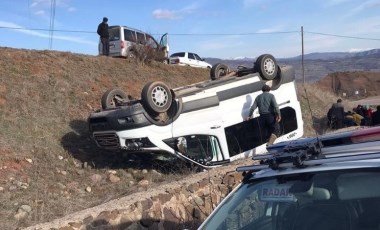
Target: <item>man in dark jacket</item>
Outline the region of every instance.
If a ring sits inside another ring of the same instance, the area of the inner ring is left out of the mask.
[[[101,22],[98,26],[97,32],[100,37],[100,39],[102,46],[102,54],[106,56],[109,56],[109,39],[108,22],[108,18],[106,17],[104,17],[102,23]]]
[[[250,109],[249,115],[247,119],[248,120],[252,118],[253,113],[256,108],[258,108],[260,116],[260,127],[265,128],[266,132],[268,132],[264,135],[266,139],[269,138],[268,145],[271,145],[280,134],[280,128],[279,123],[281,120],[281,116],[280,112],[279,107],[273,94],[269,93],[271,88],[267,85],[265,85],[261,88],[263,93],[257,96],[253,104]]]
[[[375,126],[380,125],[380,106],[377,106],[377,110],[372,114],[372,125]]]
[[[338,99],[337,102],[332,105],[331,110],[331,122],[333,122],[333,128],[338,129],[344,128],[343,127],[343,123],[345,116],[344,107],[341,99]]]

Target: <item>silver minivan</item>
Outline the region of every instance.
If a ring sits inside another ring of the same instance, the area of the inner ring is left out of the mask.
[[[168,44],[168,34],[166,33],[162,36],[159,43],[149,34],[139,30],[125,26],[115,25],[117,26],[109,26],[110,42],[110,49],[109,56],[117,57],[121,57],[134,58],[138,55],[139,47],[149,47],[155,51],[163,54],[165,58],[168,58],[169,47]],[[102,55],[102,46],[100,40],[98,48],[99,50],[99,55]]]

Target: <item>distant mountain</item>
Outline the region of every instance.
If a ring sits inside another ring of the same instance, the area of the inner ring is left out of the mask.
[[[350,58],[361,57],[367,57],[369,56],[380,57],[380,49],[374,49],[370,50],[357,52],[332,52],[316,53],[312,53],[304,55],[304,60],[326,60]],[[299,56],[288,58],[287,59],[301,60],[302,56],[300,54]]]
[[[337,72],[358,71],[380,72],[380,49],[372,49],[372,50],[357,52],[334,52],[316,53],[304,54],[304,65],[305,81],[310,82],[315,82],[331,73]],[[255,59],[250,58],[230,59],[206,58],[206,61],[213,65],[217,63],[224,63],[232,69],[236,69],[240,65],[249,67],[253,67]],[[302,55],[294,57],[277,59],[278,64],[292,65],[295,69],[296,75],[296,79],[300,81],[303,80],[302,71]]]

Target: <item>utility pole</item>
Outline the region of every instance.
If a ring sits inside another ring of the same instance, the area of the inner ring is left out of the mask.
[[[302,62],[301,67],[302,65],[302,70],[303,84],[305,84],[305,80],[304,67],[304,45],[303,30],[303,26],[301,26],[301,32],[302,48]]]

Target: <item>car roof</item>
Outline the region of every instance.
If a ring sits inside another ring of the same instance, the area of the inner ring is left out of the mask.
[[[371,127],[352,130],[330,134],[309,138],[303,138],[293,141],[282,142],[268,147],[268,154],[252,156],[254,160],[259,160],[261,164],[255,164],[248,166],[239,166],[236,170],[242,172],[247,172],[245,177],[249,179],[256,178],[261,178],[303,173],[316,172],[335,170],[340,170],[364,168],[380,168],[380,127]]]
[[[264,169],[254,173],[250,179],[254,178],[256,179],[260,178],[273,177],[285,175],[297,174],[306,173],[320,172],[336,170],[358,169],[369,168],[380,168],[380,159],[369,159],[367,160],[354,161],[344,162],[338,162],[321,164],[302,168],[296,167],[282,168],[284,169],[274,170],[270,168]]]

